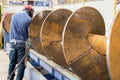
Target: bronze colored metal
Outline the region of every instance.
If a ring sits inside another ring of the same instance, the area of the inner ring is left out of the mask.
[[[64,34],[63,38],[64,40],[63,44],[64,50],[64,54],[66,58],[67,64],[68,62],[71,67],[77,74],[79,76],[84,80],[108,80],[110,79],[108,73],[106,60],[106,56],[99,54],[100,53],[96,51],[89,45],[88,38],[88,34],[105,35],[105,26],[104,21],[101,15],[96,9],[89,7],[83,7],[77,10],[77,11],[73,13],[69,19],[66,24],[67,24],[64,29]]]
[[[5,26],[4,27],[5,30],[8,34],[10,30],[10,23],[12,16],[14,13],[9,13],[9,14],[4,21]]]
[[[29,34],[30,40],[32,44],[32,48],[37,51],[41,54],[45,56],[47,56],[46,52],[43,50],[40,40],[41,40],[40,33],[41,27],[43,22],[46,17],[51,11],[49,10],[44,10],[46,11],[42,11],[37,14],[33,19],[30,24],[29,29]]]
[[[119,70],[120,66],[120,10],[119,12],[116,16],[113,23],[111,33],[109,40],[109,48],[107,49],[108,51],[107,58],[109,73],[110,71],[111,80],[120,80],[120,68]]]
[[[70,10],[64,9],[60,9],[53,11],[45,20],[43,24],[41,34],[40,33],[42,40],[42,44],[48,55],[48,56],[58,64],[64,67],[69,67],[67,63],[66,62],[63,52],[62,43],[62,35],[65,24],[68,18],[71,14],[72,12]]]
[[[88,38],[89,45],[91,45],[93,49],[94,49],[98,52],[103,55],[106,55],[106,42],[107,44],[106,40],[107,42],[107,37],[99,35],[91,34],[90,35],[89,33]]]

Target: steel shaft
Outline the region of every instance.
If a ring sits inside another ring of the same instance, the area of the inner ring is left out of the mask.
[[[106,42],[107,40],[106,39],[108,38],[102,35],[89,34],[88,37],[88,41],[89,43],[92,47],[94,49],[99,53],[103,55],[106,55]]]

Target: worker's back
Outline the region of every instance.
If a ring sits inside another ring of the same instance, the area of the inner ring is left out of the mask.
[[[26,41],[26,40],[28,37],[28,27],[31,20],[31,18],[25,11],[21,11],[23,12],[15,13],[12,17],[10,27],[11,27],[10,30],[10,40],[13,39]]]

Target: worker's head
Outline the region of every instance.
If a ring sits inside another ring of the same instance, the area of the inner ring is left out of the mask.
[[[24,9],[31,18],[33,15],[34,10],[31,5],[27,5],[27,7],[26,5]]]

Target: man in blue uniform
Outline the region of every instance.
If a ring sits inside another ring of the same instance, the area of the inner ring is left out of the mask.
[[[10,38],[10,51],[9,58],[10,60],[8,72],[8,80],[11,74],[15,68],[16,64],[20,62],[20,61],[23,57],[25,54],[25,50],[26,46],[25,43],[28,38],[28,28],[31,21],[32,16],[34,11],[32,7],[30,6],[26,6],[24,10],[18,13],[16,13],[12,16],[11,20],[10,29],[9,40]],[[25,65],[24,61],[23,61],[18,68],[18,72],[17,75],[16,80],[22,80],[24,75]],[[15,73],[11,76],[10,80],[14,80]]]

